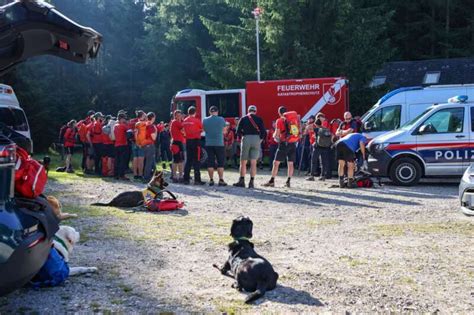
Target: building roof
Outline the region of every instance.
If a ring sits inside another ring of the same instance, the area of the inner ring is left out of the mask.
[[[385,63],[382,69],[376,73],[371,84],[374,87],[383,84],[388,84],[391,88],[395,88],[412,86],[429,85],[463,84],[474,83],[474,58],[455,58],[451,59],[440,59],[413,61],[401,61]]]

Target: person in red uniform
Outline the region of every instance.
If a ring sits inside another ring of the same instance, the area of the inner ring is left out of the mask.
[[[290,121],[287,114],[297,115],[295,112],[287,112],[286,106],[280,106],[278,110],[280,117],[276,122],[276,129],[273,136],[279,144],[273,164],[271,175],[271,179],[262,186],[267,187],[275,187],[275,178],[278,173],[280,163],[286,160],[288,165],[288,177],[285,186],[289,188],[291,187],[290,181],[294,171],[294,162],[296,158],[296,145],[300,137],[298,136],[299,130],[295,130],[293,135],[291,131]]]
[[[84,119],[79,121],[76,126],[78,131],[79,139],[82,145],[82,154],[83,154],[82,158],[81,167],[84,173],[91,173],[93,166],[93,158],[89,157],[89,152],[92,152],[92,147],[91,149],[87,140],[87,134],[88,128],[86,127],[90,124],[92,117],[95,113],[95,111],[91,110],[87,112],[87,117]]]
[[[194,185],[201,185],[205,184],[201,179],[201,174],[200,169],[201,165],[200,161],[201,155],[201,136],[203,129],[202,123],[200,119],[196,118],[196,108],[192,106],[188,108],[188,117],[185,118],[182,124],[184,129],[186,141],[186,152],[187,156],[186,161],[184,168],[184,173],[183,184],[190,184],[190,177],[191,167],[194,171]]]
[[[226,158],[226,167],[228,163],[233,157],[233,147],[235,139],[235,135],[234,131],[231,127],[229,122],[226,122],[226,126],[224,130],[224,142]]]
[[[104,116],[99,112],[93,116],[94,118],[90,125],[89,124],[88,139],[89,143],[92,145],[94,153],[95,174],[100,176],[102,172],[101,161],[103,153],[102,144],[103,139],[102,138],[102,132],[103,122]]]
[[[181,182],[183,179],[183,172],[184,164],[183,166],[184,158],[184,149],[185,137],[184,130],[182,122],[182,113],[180,110],[176,110],[173,114],[173,119],[170,126],[170,132],[172,141],[171,145],[171,149],[173,157],[171,172],[171,180],[175,183]]]
[[[119,123],[114,127],[115,143],[115,151],[116,155],[115,166],[115,178],[122,180],[128,180],[125,174],[129,162],[127,153],[128,149],[127,131],[129,127],[126,120],[127,116],[123,113],[120,113],[117,118]]]
[[[157,129],[155,123],[156,116],[153,112],[149,112],[146,117],[147,117],[147,121],[145,139],[143,148],[144,152],[145,161],[143,175],[145,182],[149,182],[151,180],[154,171],[156,167],[156,148],[155,143],[157,136]]]
[[[276,126],[276,122],[274,121],[273,120],[271,129],[267,131],[267,137],[266,141],[269,147],[269,160],[270,170],[272,169],[273,161],[274,161],[276,152],[278,148],[278,144],[273,136],[275,131]]]
[[[72,120],[67,124],[67,128],[64,134],[64,145],[66,156],[66,172],[69,173],[74,173],[74,171],[72,165],[72,157],[74,149],[76,138],[77,129],[76,128],[76,120]]]
[[[345,112],[344,115],[344,120],[340,125],[336,133],[337,137],[342,138],[349,134],[358,132],[358,126],[357,121],[353,119],[352,114],[349,112]]]

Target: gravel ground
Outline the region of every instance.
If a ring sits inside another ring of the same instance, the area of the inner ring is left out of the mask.
[[[113,208],[89,207],[91,202],[108,200],[119,192],[139,188],[143,185],[52,173],[47,193],[58,196],[64,204],[66,211],[78,213],[81,218],[65,223],[80,230],[82,239],[72,255],[70,266],[98,266],[99,274],[70,278],[64,286],[39,290],[24,289],[0,299],[0,313],[22,312],[27,313],[101,312],[250,313],[370,312],[421,312],[474,313],[474,221],[458,212],[457,184],[424,184],[410,189],[387,185],[370,189],[344,190],[330,187],[337,181],[309,182],[295,177],[292,190],[283,188],[247,190],[249,189],[171,185],[170,189],[186,202],[186,209],[175,213],[156,213],[136,212]],[[213,263],[223,263],[227,256],[226,245],[230,240],[228,236],[232,219],[241,214],[249,215],[254,222],[254,240],[257,251],[270,260],[280,276],[279,286],[254,305],[243,305],[244,294],[231,288],[232,280],[222,276],[212,267]],[[226,174],[230,183],[237,179],[236,172]],[[259,187],[268,177],[261,176],[256,180]],[[284,181],[283,177],[277,179],[277,185],[283,186]]]

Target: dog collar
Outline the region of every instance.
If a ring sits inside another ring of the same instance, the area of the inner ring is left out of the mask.
[[[67,251],[67,247],[65,243],[62,239],[55,235],[54,238],[54,240],[61,244]]]
[[[234,238],[235,241],[250,241],[250,238],[246,237],[237,237],[239,238]]]

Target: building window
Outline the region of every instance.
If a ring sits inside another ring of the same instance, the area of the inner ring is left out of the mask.
[[[440,76],[440,72],[427,72],[425,75],[423,82],[423,84],[436,84],[439,82]]]
[[[385,84],[386,80],[386,76],[377,76],[373,77],[372,81],[369,86],[372,88]]]

